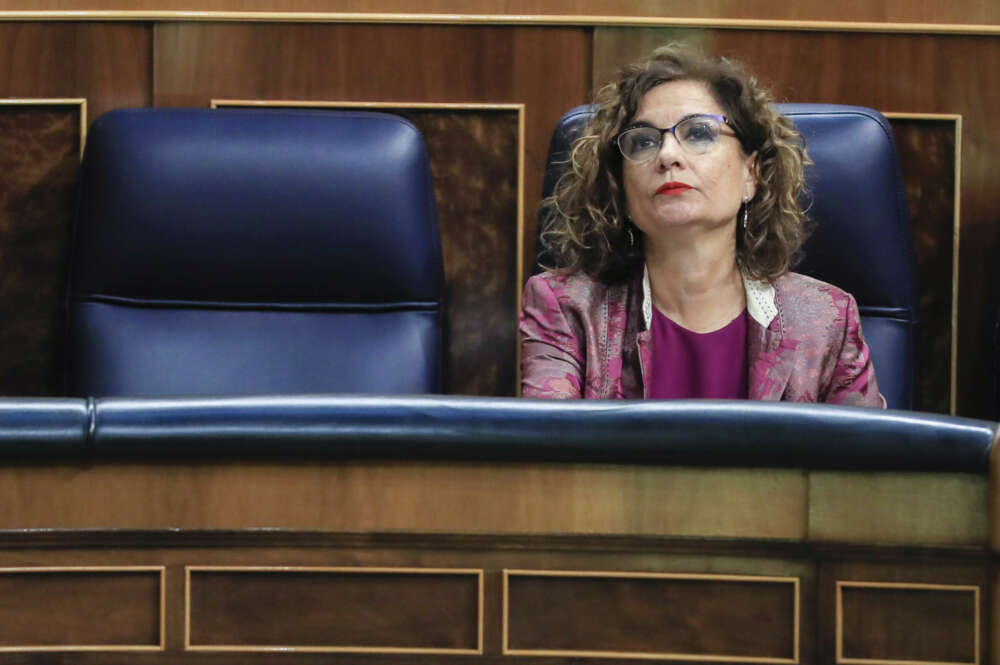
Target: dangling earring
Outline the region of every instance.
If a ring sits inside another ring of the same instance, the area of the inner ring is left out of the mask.
[[[634,225],[630,217],[626,216],[624,224],[624,228],[627,234],[628,244],[630,248],[635,248],[635,239],[634,234],[632,228]]]
[[[748,231],[747,230],[748,222],[748,217],[749,199],[744,199],[743,203],[742,226],[744,232]]]

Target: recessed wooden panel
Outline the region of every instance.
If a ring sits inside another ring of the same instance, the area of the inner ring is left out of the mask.
[[[976,665],[979,661],[979,586],[969,586],[841,581],[837,583],[837,663],[898,664],[961,664]]]
[[[423,104],[379,103],[361,108],[400,115],[411,121],[420,130],[426,142],[434,186],[442,243],[446,288],[445,311],[447,359],[445,389],[449,394],[509,396],[515,395],[516,338],[513,315],[518,306],[520,196],[523,189],[519,177],[524,156],[521,135],[523,106],[457,104],[443,105]],[[212,100],[215,107],[302,108],[303,103],[261,100]],[[338,102],[311,102],[308,108],[358,108]]]
[[[708,659],[716,661],[795,663],[799,657],[799,583],[797,578],[670,574],[532,571],[504,571],[504,653],[514,655],[659,659]]]
[[[133,567],[125,568],[0,568],[0,651],[161,650],[163,643],[163,567]]]
[[[70,231],[86,107],[80,100],[66,102],[19,100],[15,103],[0,101],[0,217],[0,311],[5,313],[0,319],[0,395],[38,395],[57,394],[61,389],[59,355],[61,340],[61,304],[64,291]]]
[[[903,177],[909,211],[919,284],[918,326],[917,330],[918,410],[939,413],[952,413],[954,383],[953,344],[957,310],[954,298],[958,276],[954,261],[958,231],[956,173],[959,157],[957,153],[960,119],[955,117],[931,119],[899,113],[890,117]]]
[[[228,651],[311,651],[405,653],[482,653],[482,572],[473,570],[392,569],[384,568],[239,568],[192,566],[187,568],[187,648],[193,650]]]

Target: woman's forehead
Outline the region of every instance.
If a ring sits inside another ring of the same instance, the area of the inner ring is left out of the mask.
[[[688,115],[700,113],[723,114],[721,109],[704,82],[691,80],[678,80],[659,84],[645,93],[641,99],[633,121],[644,121],[661,126],[669,126]]]

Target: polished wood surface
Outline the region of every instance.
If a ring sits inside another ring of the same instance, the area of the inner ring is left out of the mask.
[[[979,653],[980,587],[895,583],[839,582],[837,586],[838,597],[838,655],[843,661],[858,660],[907,661],[926,660],[955,663],[977,663]]]
[[[40,23],[0,22],[0,97],[21,98],[44,97],[83,98],[87,100],[89,117],[94,118],[111,109],[148,106],[151,100],[151,81],[152,30],[149,25],[126,23]]]
[[[976,546],[987,539],[990,510],[986,478],[968,474],[943,474],[899,473],[875,483],[876,475],[835,472],[812,472],[810,476],[809,533],[811,540],[834,542],[874,542],[887,543],[916,542],[927,545]]]
[[[1000,63],[1000,40],[968,37],[937,37],[925,35],[811,34],[788,32],[723,30],[656,30],[607,28],[595,30],[593,84],[607,80],[618,66],[644,54],[656,46],[676,39],[700,43],[706,50],[736,57],[746,63],[773,92],[777,100],[866,105],[884,112],[957,114],[962,116],[957,338],[957,414],[988,418],[992,413],[992,380],[990,358],[993,320],[1000,294],[996,286],[993,257],[999,249],[995,212],[1000,206],[1000,188],[996,188],[994,162],[1000,149],[1000,134],[993,130],[995,110],[1000,103],[1000,88],[994,85],[991,67],[968,67],[967,62]],[[928,172],[929,165],[915,169],[905,164],[904,171],[921,171],[923,185],[930,193],[946,188],[953,177],[943,163],[940,177]],[[925,276],[932,280],[943,279],[938,269]]]
[[[958,282],[956,255],[960,226],[956,173],[960,172],[961,155],[957,149],[960,138],[960,116],[934,119],[903,115],[890,118],[902,172],[912,231],[919,292],[916,352],[919,359],[917,382],[917,410],[940,413],[954,413],[956,384],[953,371],[958,352],[954,327],[957,322],[956,294]]]
[[[807,476],[798,470],[687,469],[553,464],[393,463],[316,463],[270,464],[256,463],[71,466],[0,467],[0,529],[47,528],[135,528],[238,529],[274,528],[334,531],[380,531],[403,530],[473,533],[597,533],[798,539],[806,536]]]
[[[842,541],[761,528],[765,521],[794,520],[818,500],[811,491],[797,496],[798,509],[781,497],[783,483],[800,476],[808,489],[817,486],[815,473],[791,469],[784,478],[768,470],[649,467],[645,483],[635,467],[554,467],[539,465],[447,465],[373,463],[357,468],[359,486],[330,465],[256,464],[252,474],[241,464],[204,462],[200,464],[100,465],[52,470],[25,464],[0,482],[25,494],[12,510],[26,515],[29,496],[41,530],[0,530],[0,567],[17,567],[30,576],[34,567],[165,566],[165,652],[122,655],[109,650],[75,656],[72,663],[179,662],[200,663],[279,662],[259,647],[298,646],[300,650],[281,654],[284,663],[357,662],[358,653],[308,653],[350,644],[380,651],[393,648],[464,648],[473,644],[479,570],[483,571],[482,655],[423,653],[419,660],[429,663],[579,663],[582,653],[611,652],[618,658],[728,655],[740,662],[791,662],[798,637],[799,663],[833,663],[839,624],[847,654],[904,654],[918,661],[980,653],[980,663],[990,654],[994,557],[987,552],[988,524],[980,542],[928,542],[925,528],[911,520],[903,506],[953,502],[945,487],[905,474],[859,472],[842,486],[845,497],[865,483],[872,509],[881,512],[885,531],[898,535],[890,545],[875,532]],[[50,612],[49,625],[80,625],[82,604],[54,601],[69,588],[32,584],[28,593],[7,593],[10,623],[36,621],[39,606]],[[713,532],[662,525],[641,535],[645,525],[670,513],[712,523],[711,501],[732,518],[717,521]],[[127,626],[150,626],[153,592],[119,605]],[[133,592],[109,584],[72,597],[100,603]],[[885,584],[938,585],[912,603]],[[872,582],[877,588],[851,587],[837,620],[838,583]],[[93,525],[105,519],[118,524],[112,530],[50,529],[71,523]],[[368,506],[368,521],[339,520],[320,511],[356,513]],[[645,503],[625,499],[634,487],[658,488]],[[67,502],[63,489],[84,479],[88,491]],[[504,646],[504,575],[514,581],[507,589],[507,655]],[[856,514],[840,513],[838,532],[849,533]],[[980,611],[979,652],[969,606]],[[392,655],[368,652],[365,660],[392,663]],[[371,616],[357,606],[373,604],[390,608]],[[487,507],[490,501],[508,514],[502,524]],[[23,653],[0,654],[0,662],[23,662]],[[186,649],[184,645],[217,648],[211,654]],[[129,532],[158,522],[173,527]],[[140,504],[130,519],[122,504]],[[469,505],[474,494],[486,495],[481,504]],[[188,607],[192,618],[190,635],[185,639]],[[918,639],[905,639],[906,632],[924,631]]]
[[[799,578],[781,578],[710,575],[669,575],[585,572],[505,571],[505,653],[523,656],[636,657],[681,659],[691,657],[740,662],[797,662],[799,658]],[[611,616],[606,610],[610,598],[623,599]]]
[[[60,367],[62,336],[62,302],[69,255],[70,223],[73,213],[85,108],[81,102],[53,103],[42,101],[4,104],[0,99],[0,190],[0,254],[3,258],[0,282],[0,311],[9,313],[0,320],[0,395],[55,395],[62,390]]]
[[[0,345],[0,395],[48,395],[61,393],[62,301],[64,295],[70,229],[76,190],[81,142],[81,122],[113,108],[149,105],[150,99],[151,28],[141,25],[93,23],[58,23],[48,24],[0,23],[0,98],[30,102],[24,105],[0,105],[0,172],[4,173],[0,190],[0,255],[2,259]],[[85,100],[58,104],[30,104],[34,101],[52,98]]]
[[[201,650],[260,651],[319,651],[369,653],[474,654],[481,652],[480,571],[350,568],[298,568],[246,569],[219,567],[207,569],[196,567],[188,570],[189,649]]]
[[[918,557],[886,550],[879,556],[854,552],[831,556],[819,569],[819,652],[842,656],[848,662],[870,659],[873,664],[877,661],[951,663],[996,663],[995,650],[989,631],[990,614],[995,612],[988,596],[992,583],[984,557],[976,564],[976,553],[970,552],[964,559],[946,551],[929,551]]]
[[[200,663],[277,662],[259,647],[297,646],[282,663],[357,662],[358,654],[335,649],[478,649],[480,624],[483,654],[420,653],[426,663],[522,662],[567,665],[600,650],[621,659],[732,655],[740,662],[792,662],[832,663],[838,638],[850,654],[903,654],[918,661],[990,653],[995,556],[988,547],[996,516],[971,506],[996,500],[997,489],[977,474],[868,472],[637,466],[404,462],[205,462],[192,463],[56,465],[9,465],[0,471],[0,568],[19,568],[19,575],[43,575],[37,567],[164,566],[164,652],[122,655],[107,649],[73,659],[73,663],[176,662]],[[59,585],[34,584],[2,594],[8,625],[36,621],[41,607],[50,613],[49,626],[68,626],[45,638],[60,645],[78,637],[89,603],[117,603],[106,631],[122,624],[151,636],[156,585],[100,585],[82,592],[72,585],[95,577],[86,571]],[[910,603],[888,584],[937,585]],[[850,587],[837,613],[838,583],[872,582],[880,587]],[[393,655],[367,652],[364,659],[390,663]],[[23,653],[0,654],[0,662],[23,662]],[[321,661],[309,649],[334,649]],[[905,640],[906,632],[923,631],[927,638]],[[831,510],[833,502],[854,508]],[[371,605],[388,609],[369,615]]]
[[[733,18],[828,21],[983,24],[1000,24],[1000,12],[994,3],[966,0],[950,3],[915,3],[904,0],[882,0],[878,2],[864,2],[857,0],[835,4],[812,0],[776,3],[765,0],[713,0],[702,3],[691,3],[674,0],[364,0],[204,0],[197,2],[190,0],[2,0],[0,11],[20,10],[25,11],[56,10],[70,11],[93,10],[130,11],[141,10],[258,12],[306,12],[418,14],[422,13],[462,15],[496,15],[500,16],[541,15],[572,18],[603,17],[620,20],[625,17],[726,19]]]
[[[0,568],[0,652],[40,650],[103,650],[146,651],[162,649],[162,569],[129,570],[81,567],[77,568]]]

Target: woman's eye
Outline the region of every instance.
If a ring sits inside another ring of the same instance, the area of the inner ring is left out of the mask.
[[[638,133],[632,137],[632,144],[634,149],[641,150],[649,149],[655,147],[657,143],[657,138],[647,133]]]
[[[683,131],[683,138],[688,141],[699,142],[710,142],[715,140],[715,133],[712,126],[708,123],[702,122],[697,122],[685,127]]]

